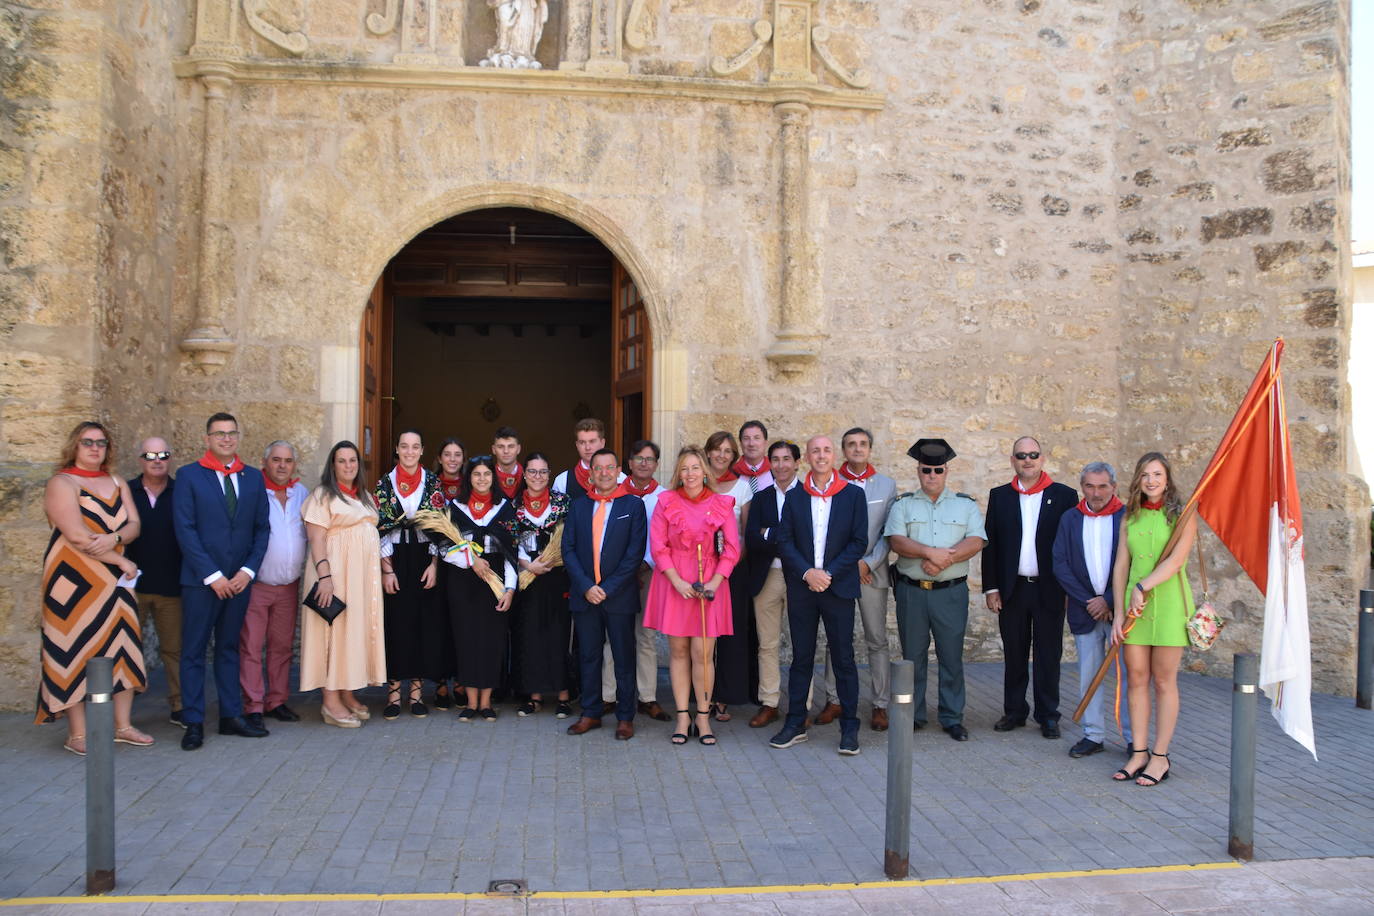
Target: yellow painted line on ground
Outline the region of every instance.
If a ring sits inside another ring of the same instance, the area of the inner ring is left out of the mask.
[[[457,901],[507,899],[519,900],[588,899],[605,900],[634,898],[759,895],[878,889],[910,888],[984,884],[1121,875],[1138,875],[1234,869],[1244,867],[1238,860],[1207,863],[1030,873],[994,876],[979,876],[848,883],[591,891],[538,891],[522,897],[495,897],[482,893],[379,893],[301,894],[211,894],[111,895],[96,897],[44,897],[0,899],[0,907],[79,904],[126,903],[157,903],[324,902]]]

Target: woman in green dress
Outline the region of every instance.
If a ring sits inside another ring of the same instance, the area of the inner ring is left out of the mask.
[[[1114,607],[1113,640],[1121,643],[1129,677],[1128,703],[1135,736],[1146,739],[1150,720],[1152,682],[1155,713],[1155,737],[1153,747],[1132,748],[1127,764],[1112,776],[1119,781],[1133,780],[1140,786],[1154,786],[1169,777],[1169,749],[1179,712],[1177,675],[1187,638],[1186,623],[1195,608],[1186,572],[1186,560],[1196,535],[1196,515],[1190,515],[1168,556],[1161,556],[1183,509],[1166,456],[1152,451],[1138,460],[1130,489],[1113,572]],[[1132,626],[1127,627],[1127,607],[1135,618]]]

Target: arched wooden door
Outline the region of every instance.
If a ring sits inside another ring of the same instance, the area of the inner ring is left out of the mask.
[[[633,279],[617,259],[613,272],[613,357],[615,361],[612,386],[612,396],[615,407],[611,444],[616,448],[627,468],[630,445],[637,440],[651,438],[650,362],[652,357],[650,333],[643,299]]]
[[[374,287],[366,306],[360,331],[360,394],[359,443],[365,479],[374,482],[379,474],[389,469],[393,398],[392,385],[392,304],[388,281],[389,271],[384,271]]]

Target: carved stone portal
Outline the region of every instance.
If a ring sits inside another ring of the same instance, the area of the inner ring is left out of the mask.
[[[489,49],[487,57],[480,61],[480,66],[514,69],[538,69],[542,66],[536,58],[536,52],[549,16],[547,0],[487,0],[487,5],[495,11],[497,31],[497,45]]]

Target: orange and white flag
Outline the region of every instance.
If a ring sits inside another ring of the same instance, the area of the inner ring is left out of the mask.
[[[1265,613],[1259,677],[1260,687],[1271,700],[1272,713],[1284,731],[1316,757],[1311,711],[1311,661],[1301,508],[1287,428],[1280,362],[1284,347],[1283,339],[1276,340],[1193,494],[1199,512],[1265,596]]]

